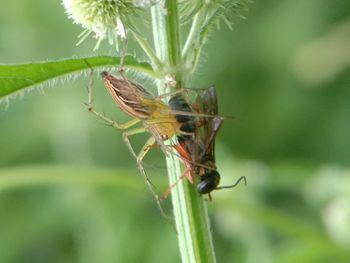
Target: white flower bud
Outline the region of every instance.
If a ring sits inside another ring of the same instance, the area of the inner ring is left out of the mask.
[[[76,44],[78,45],[89,35],[93,32],[98,41],[94,49],[98,48],[100,43],[103,39],[108,38],[108,42],[112,45],[118,43],[118,36],[122,39],[126,39],[126,29],[124,24],[127,16],[134,11],[135,7],[132,0],[62,0],[67,14],[74,22],[81,25],[85,30],[79,35],[80,41]]]

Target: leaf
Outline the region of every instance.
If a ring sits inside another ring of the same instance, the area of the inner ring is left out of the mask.
[[[35,86],[40,85],[48,81],[57,79],[57,78],[80,72],[87,70],[91,70],[91,67],[95,67],[118,66],[120,63],[120,57],[97,56],[96,57],[65,59],[57,61],[52,61],[40,62],[16,65],[0,65],[0,98],[4,97],[10,94],[31,88]],[[156,76],[149,64],[144,62],[138,62],[133,56],[125,56],[123,64],[125,68],[133,69],[147,74],[152,76]]]

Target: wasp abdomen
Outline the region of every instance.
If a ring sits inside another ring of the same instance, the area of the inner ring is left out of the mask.
[[[187,133],[194,133],[196,129],[196,121],[194,116],[184,115],[180,113],[176,113],[175,116],[176,120],[181,124],[180,130]],[[169,105],[172,110],[180,112],[180,111],[185,112],[189,112],[191,114],[192,110],[190,106],[184,98],[183,96],[179,95],[174,95],[169,101]]]

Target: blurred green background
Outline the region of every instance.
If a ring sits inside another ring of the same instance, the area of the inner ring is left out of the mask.
[[[218,262],[350,262],[350,70],[350,1],[344,0],[264,0],[251,4],[246,20],[238,20],[233,32],[224,28],[212,34],[198,71],[193,80],[192,87],[217,86],[221,115],[236,116],[233,120],[227,119],[217,138],[217,164],[224,184],[230,184],[244,174],[248,179],[248,187],[242,185],[232,190],[215,192],[209,207]],[[74,80],[66,79],[0,104],[0,262],[92,262],[180,262],[175,231],[161,216],[136,168],[134,161],[122,141],[120,132],[107,126],[88,113],[83,103],[87,100],[87,75]],[[67,19],[60,1],[35,1],[14,0],[0,6],[0,63],[18,63],[101,54],[113,54],[105,44],[97,53],[91,52],[95,42],[92,38],[75,48],[81,28]],[[96,76],[94,87],[94,102],[97,109],[118,120],[129,119],[117,109]],[[146,169],[161,193],[166,187],[165,165],[160,151],[153,151],[145,162]],[[138,135],[132,142],[139,148],[147,137]],[[170,206],[166,203],[166,210],[171,213]]]

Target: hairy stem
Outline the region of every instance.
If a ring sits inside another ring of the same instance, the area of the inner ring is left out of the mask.
[[[182,53],[182,56],[185,61],[188,56],[189,51],[190,53],[190,48],[193,47],[193,44],[199,29],[201,25],[201,18],[200,20],[201,15],[202,14],[198,13],[194,16],[192,23],[189,33],[184,46]]]
[[[165,16],[165,22],[167,45],[167,49],[168,61],[170,68],[170,73],[174,75],[177,82],[177,88],[181,88],[182,73],[181,70],[182,66],[181,51],[181,43],[180,36],[179,19],[178,14],[177,1],[173,0],[166,0],[165,3],[165,8],[167,13]]]
[[[160,72],[163,71],[161,62],[156,55],[153,50],[148,43],[146,39],[138,34],[133,32],[133,35],[136,40],[140,46],[147,55],[150,60],[152,65],[154,69]]]
[[[174,213],[182,262],[215,262],[215,256],[209,224],[208,215],[206,209],[206,205],[203,200],[196,191],[196,187],[184,179],[173,189],[171,194]],[[151,11],[153,35],[157,57],[164,63],[165,74],[171,74],[175,79],[177,83],[177,89],[184,85],[183,79],[187,79],[182,70],[181,44],[177,0],[165,0],[165,11],[160,4],[153,7]],[[172,185],[181,175],[179,159],[174,156],[170,156],[166,158],[169,181]],[[166,90],[163,81],[158,81],[158,91],[163,94]]]

